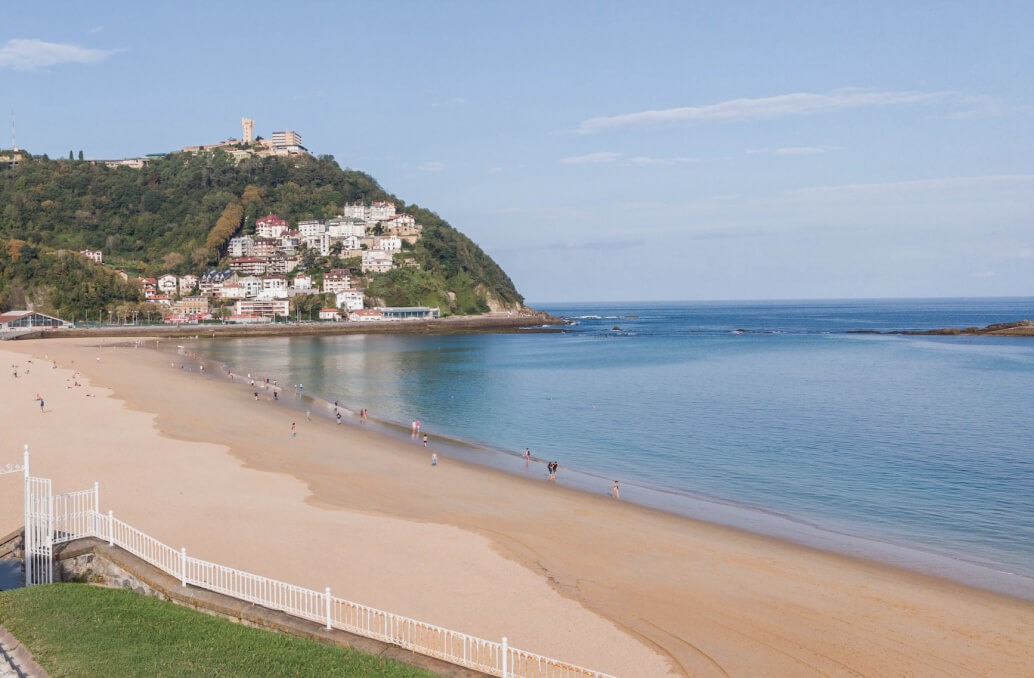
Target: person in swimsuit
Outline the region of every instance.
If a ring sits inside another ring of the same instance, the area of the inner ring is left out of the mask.
[[[619,484],[617,480],[615,480],[612,485],[611,492],[612,496],[616,499],[620,499],[620,495]]]

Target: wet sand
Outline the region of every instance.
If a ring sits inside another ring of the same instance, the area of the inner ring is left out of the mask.
[[[186,546],[190,554],[317,589],[330,585],[335,595],[488,638],[507,637],[516,646],[621,676],[806,676],[810,675],[1029,676],[1034,662],[1034,604],[927,576],[682,517],[554,485],[533,464],[526,478],[460,462],[440,453],[437,468],[419,441],[401,441],[371,432],[350,415],[341,426],[273,402],[267,390],[256,403],[249,387],[171,366],[169,357],[144,348],[97,348],[82,339],[2,344],[0,360],[32,369],[15,380],[5,368],[0,403],[7,444],[0,448],[0,464],[20,462],[23,442],[32,445],[34,474],[54,478],[56,492],[80,489],[100,480],[102,507],[173,547]],[[0,534],[21,523],[21,482],[0,476]],[[66,388],[73,359],[90,386]],[[62,367],[53,370],[39,361],[45,353]],[[36,392],[45,398],[47,412],[40,414]],[[196,361],[178,361],[196,371]]]

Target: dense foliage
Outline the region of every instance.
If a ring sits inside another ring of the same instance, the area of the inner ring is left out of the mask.
[[[390,200],[425,226],[422,239],[399,254],[416,265],[370,278],[368,296],[396,305],[439,305],[445,313],[477,313],[487,310],[489,297],[509,307],[524,301],[502,269],[473,242],[430,211],[403,202],[383,190],[373,178],[361,172],[341,169],[332,157],[248,158],[238,164],[228,155],[219,151],[207,154],[174,153],[148,163],[141,171],[125,167],[111,168],[82,161],[32,157],[14,167],[0,166],[0,239],[23,241],[37,252],[50,252],[55,258],[59,250],[101,249],[105,266],[92,274],[88,265],[69,265],[46,280],[27,268],[10,271],[11,255],[0,261],[0,292],[1,310],[17,305],[18,290],[53,288],[28,297],[47,311],[82,315],[96,303],[112,304],[125,298],[117,285],[111,292],[90,291],[107,283],[97,278],[107,269],[121,269],[133,276],[156,277],[164,273],[199,274],[226,261],[225,242],[237,232],[252,232],[256,219],[272,211],[292,223],[309,218],[327,219],[340,213],[343,202]],[[62,305],[56,305],[54,289],[69,286],[88,290],[81,295],[62,293]],[[306,263],[319,268],[341,263],[309,257]]]

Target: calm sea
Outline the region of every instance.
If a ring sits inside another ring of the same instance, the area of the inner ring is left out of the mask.
[[[977,299],[538,305],[575,322],[564,333],[436,336],[384,335],[201,341],[201,352],[243,374],[266,375],[354,411],[365,406],[387,432],[407,438],[410,421],[419,418],[440,449],[515,472],[545,477],[543,464],[526,465],[516,456],[528,446],[537,460],[559,460],[561,482],[606,494],[613,479],[621,480],[623,499],[943,575],[1034,599],[1034,338],[929,337],[850,334],[851,330],[899,330],[973,326],[1034,317],[1034,298]]]

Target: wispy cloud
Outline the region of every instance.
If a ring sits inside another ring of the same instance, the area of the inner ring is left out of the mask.
[[[454,97],[448,101],[440,102],[434,102],[431,104],[432,108],[439,108],[449,106],[453,106],[460,105],[465,103],[465,98],[461,97]]]
[[[102,31],[103,31],[103,26],[97,26],[88,30],[89,33],[94,34],[98,33]]]
[[[416,166],[416,169],[420,171],[433,172],[439,172],[443,171],[445,167],[444,163],[437,161],[426,161]]]
[[[641,156],[630,158],[629,162],[634,165],[674,165],[695,163],[700,162],[700,158],[684,157],[678,157],[664,158]]]
[[[987,270],[989,271],[983,271],[970,274],[970,277],[979,278],[990,278],[997,277],[997,273],[994,271]]]
[[[866,198],[876,193],[886,196],[897,194],[911,196],[919,194],[938,194],[949,193],[957,198],[963,198],[972,194],[983,196],[995,195],[999,198],[1010,195],[1020,197],[1034,195],[1034,175],[990,175],[988,176],[945,178],[876,183],[854,184],[812,187],[785,191],[784,196],[791,197],[841,196],[846,197],[856,196]]]
[[[577,164],[591,164],[612,163],[620,159],[624,154],[616,152],[598,152],[584,155],[563,158],[558,161],[562,164],[574,165]]]
[[[60,43],[48,42],[36,39],[9,39],[0,50],[0,68],[8,67],[17,70],[33,70],[65,63],[95,63],[124,50],[120,49],[107,50],[88,48],[68,43]]]
[[[816,155],[841,150],[840,146],[800,146],[796,147],[785,147],[774,149],[751,149],[746,151],[747,155],[768,154],[785,156],[804,155]]]
[[[824,93],[794,93],[758,98],[741,98],[708,105],[645,111],[620,115],[587,119],[581,123],[577,131],[583,135],[631,128],[644,128],[677,125],[690,125],[704,123],[770,119],[798,115],[807,115],[870,107],[960,101],[965,98],[958,93],[950,91],[877,91],[850,88]]]

